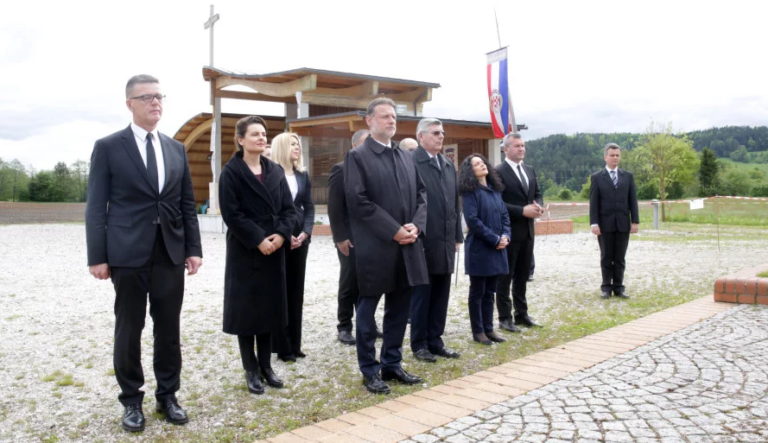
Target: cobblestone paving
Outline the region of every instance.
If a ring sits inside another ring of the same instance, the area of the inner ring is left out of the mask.
[[[708,442],[768,442],[768,308],[742,305],[723,313],[556,382],[414,437],[401,443],[548,442],[552,443],[637,442],[691,443]]]

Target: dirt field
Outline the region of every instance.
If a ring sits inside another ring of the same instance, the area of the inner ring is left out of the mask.
[[[20,203],[0,202],[0,225],[15,224],[60,223],[73,222],[84,222],[85,216],[85,203]]]

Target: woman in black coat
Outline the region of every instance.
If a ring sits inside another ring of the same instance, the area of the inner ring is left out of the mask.
[[[282,133],[272,140],[272,159],[284,169],[296,213],[292,225],[290,247],[286,252],[286,274],[288,325],[273,336],[273,342],[279,359],[283,361],[296,361],[297,357],[302,358],[306,356],[301,348],[302,322],[306,265],[309,245],[314,224],[314,205],[312,201],[311,185],[309,174],[304,168],[302,162],[302,149],[298,135],[293,133]]]
[[[283,383],[275,374],[270,366],[271,344],[271,333],[284,327],[286,321],[285,250],[290,241],[295,211],[284,172],[280,166],[262,156],[266,143],[266,123],[260,117],[250,116],[239,120],[235,129],[235,142],[239,150],[222,170],[219,186],[219,199],[223,218],[227,226],[223,332],[237,335],[249,392],[257,394],[264,393],[263,380],[273,387],[282,387]],[[258,359],[254,353],[254,336],[258,350]]]
[[[468,304],[472,331],[474,340],[488,346],[493,342],[504,342],[505,340],[493,331],[494,300],[497,276],[510,272],[505,249],[511,237],[509,214],[501,197],[501,192],[504,188],[502,181],[495,169],[491,167],[483,156],[475,154],[465,159],[461,167],[459,179],[459,191],[461,195],[464,215],[468,228],[468,233],[465,240],[465,272],[470,278],[469,300]]]

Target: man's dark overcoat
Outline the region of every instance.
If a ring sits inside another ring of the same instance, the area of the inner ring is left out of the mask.
[[[430,274],[450,274],[454,272],[456,251],[456,243],[463,242],[456,172],[454,165],[450,160],[441,154],[437,153],[440,163],[439,169],[423,147],[419,146],[416,150],[411,153],[418,172],[427,189],[428,201],[427,209],[428,213],[424,245],[425,255]]]
[[[244,161],[242,153],[237,153],[222,169],[219,187],[221,213],[228,228],[226,239],[227,244],[225,274],[223,332],[238,335],[253,335],[270,332],[284,326],[286,321],[286,297],[285,248],[290,246],[290,239],[296,216],[291,194],[282,167],[262,156],[261,165],[265,180],[262,184]],[[283,247],[269,255],[263,255],[258,246],[265,238],[276,232],[285,238]]]
[[[410,286],[428,284],[428,273],[422,242],[426,229],[427,210],[426,189],[409,154],[403,152],[393,141],[388,148],[369,136],[362,145],[350,151],[345,160],[343,171],[347,202],[355,246],[357,273],[361,296],[377,296]],[[419,228],[420,236],[416,243],[401,245],[392,238],[402,226],[411,222]],[[401,255],[404,261],[407,278],[398,278],[398,267]]]

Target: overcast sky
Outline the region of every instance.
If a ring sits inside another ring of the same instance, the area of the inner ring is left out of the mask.
[[[523,135],[530,140],[555,133],[598,132],[642,132],[651,121],[671,122],[676,130],[686,131],[726,125],[765,125],[768,121],[768,39],[764,21],[768,14],[768,1],[500,1],[442,2],[428,1],[215,1],[221,19],[215,26],[215,67],[260,74],[305,67],[440,83],[424,115],[489,122],[484,54],[499,47],[494,18],[494,5],[498,14],[501,43],[510,47],[510,88],[517,121],[530,127]],[[211,0],[103,2],[4,2],[0,19],[0,158],[7,161],[15,158],[38,169],[51,169],[57,161],[88,160],[95,140],[125,127],[131,120],[122,95],[125,83],[132,74],[148,73],[158,77],[168,98],[159,130],[172,136],[186,120],[201,112],[210,112],[207,84],[202,77],[202,67],[208,64],[208,32],[203,29]],[[225,99],[223,111],[283,115],[282,104],[252,104]]]

